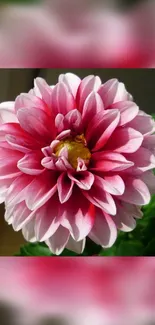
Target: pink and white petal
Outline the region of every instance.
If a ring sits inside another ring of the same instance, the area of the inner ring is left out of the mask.
[[[43,157],[43,155],[41,151],[34,151],[36,152],[31,152],[25,155],[23,158],[18,161],[17,166],[23,173],[30,175],[37,175],[41,174],[44,170],[43,166],[41,165],[41,161]]]
[[[52,89],[46,82],[43,78],[42,78],[39,77],[34,80],[34,89],[36,96],[40,97],[49,107],[50,109],[51,107],[51,101],[52,93]]]
[[[68,172],[68,177],[80,188],[84,190],[90,190],[90,189],[92,186],[94,182],[94,176],[91,172],[87,171],[80,171],[82,172],[74,173]]]
[[[35,237],[37,240],[38,241],[45,241],[49,239],[57,230],[60,225],[61,219],[61,217],[59,213],[59,207],[60,203],[59,203],[57,195],[54,195],[48,202],[35,212]]]
[[[0,148],[7,149],[13,149],[10,144],[6,141],[4,140],[5,141],[0,141]]]
[[[16,114],[20,108],[26,108],[28,107],[29,109],[34,107],[38,109],[40,109],[44,111],[49,115],[50,115],[50,112],[47,106],[44,101],[40,98],[36,96],[29,93],[23,93],[18,96],[17,97],[15,101],[15,108]]]
[[[131,121],[128,125],[130,127],[135,129],[145,136],[150,134],[154,132],[155,132],[155,122],[151,116],[146,114],[141,115],[141,112],[139,112],[139,113],[135,118],[135,119]]]
[[[138,150],[141,145],[143,141],[143,135],[139,132],[129,127],[130,128],[122,128],[115,130],[115,131],[110,138],[106,146],[105,150],[114,150],[115,152],[124,153],[133,153]]]
[[[102,113],[104,109],[104,106],[101,98],[98,93],[94,92],[91,92],[86,99],[84,103],[82,114],[82,120],[83,126],[87,126],[89,121],[91,121],[93,119],[94,115],[98,114],[101,110]]]
[[[60,156],[56,162],[55,161],[55,166],[57,170],[62,171],[67,171],[68,169],[73,170],[73,168],[65,157],[61,156],[61,158]]]
[[[116,103],[115,103],[110,106],[110,109],[118,109],[120,112],[120,119],[119,126],[122,126],[130,122],[137,116],[139,109],[139,108],[134,102],[130,101],[121,101]]]
[[[6,199],[7,193],[9,188],[11,184],[14,180],[14,178],[12,179],[13,178],[9,179],[0,180],[0,204],[4,202]]]
[[[80,133],[81,129],[82,120],[81,113],[76,109],[72,110],[71,110],[65,115],[64,122],[64,127],[67,129],[69,129],[76,132]]]
[[[17,151],[11,150],[13,149],[0,148],[0,179],[11,178],[17,176],[21,173],[17,167],[17,161],[23,157],[23,154]]]
[[[55,164],[56,160],[55,157],[44,157],[41,161],[41,165],[45,168],[47,169],[56,170],[56,168]]]
[[[97,76],[91,75],[86,77],[81,81],[81,82],[78,89],[77,94],[76,100],[77,104],[77,106],[82,113],[84,103],[89,94],[93,91],[97,92],[99,88],[101,85],[101,81],[99,77]]]
[[[68,149],[66,146],[64,147],[59,151],[58,156],[59,157],[63,157],[67,159],[68,161]]]
[[[64,129],[64,115],[60,113],[58,113],[55,118],[55,126],[56,128],[58,133],[62,132]]]
[[[82,240],[88,235],[92,228],[94,223],[95,217],[95,208],[90,202],[86,200],[84,196],[80,193],[78,189],[75,189],[71,198],[62,206],[61,205],[62,220],[61,224],[70,231],[70,233],[74,240],[78,241]]]
[[[92,187],[89,191],[82,191],[83,195],[93,204],[103,210],[107,213],[114,215],[116,214],[116,206],[112,196],[103,189],[103,185],[99,177],[96,176],[95,179],[94,183]]]
[[[119,122],[120,114],[118,110],[105,110],[107,111],[100,112],[94,116],[91,122],[91,124],[89,124],[85,135],[87,142],[91,144],[91,146],[95,145],[96,142],[104,135],[105,140],[103,139],[105,141],[102,141],[104,146],[104,142],[106,142],[116,127]]]
[[[6,123],[0,126],[0,136],[1,140],[7,140],[11,147],[15,149],[25,153],[29,151],[31,149],[33,150],[40,149],[42,144],[42,141],[40,141],[40,143],[32,137],[32,136],[22,129],[20,125],[16,123]]]
[[[55,255],[60,255],[64,249],[68,242],[70,234],[68,229],[65,228],[60,225],[56,232],[55,232],[53,236],[46,241],[47,246],[48,246],[52,253],[57,254]]]
[[[35,236],[34,225],[35,227],[35,218],[36,217],[32,218],[32,220],[25,225],[22,229],[22,233],[26,241],[33,243],[38,241],[37,240]]]
[[[15,178],[11,185],[10,186],[7,193],[6,200],[6,205],[10,206],[14,206],[19,203],[23,201],[25,198],[26,193],[27,189],[27,188],[32,181],[33,179],[33,177],[28,175],[22,174],[19,177]]]
[[[110,107],[113,104],[117,102],[123,101],[130,100],[132,99],[130,94],[126,91],[124,84],[120,82],[116,79],[111,79],[102,85],[98,91],[99,95],[101,96],[104,106],[106,109]]]
[[[17,114],[19,122],[22,128],[36,139],[41,138],[47,145],[47,141],[50,142],[55,137],[56,133],[54,123],[44,111],[36,108],[30,108],[32,109],[27,108],[23,108],[18,110]]]
[[[59,82],[63,82],[68,88],[68,89],[72,94],[74,97],[75,99],[76,97],[77,91],[79,86],[81,82],[81,79],[79,77],[72,73],[65,73],[67,74],[62,74],[60,75],[58,80]]]
[[[144,147],[154,152],[155,152],[155,135],[153,134],[154,135],[149,135],[145,136],[142,144],[143,146]]]
[[[148,187],[151,194],[151,195],[155,193],[155,174],[154,176],[153,171],[147,171],[141,174],[141,176],[142,181],[144,181],[144,182],[147,186]]]
[[[141,211],[141,207],[136,205],[121,201],[119,203],[128,214],[133,216],[133,217],[137,219],[141,219],[143,216],[143,212]]]
[[[148,188],[144,182],[140,179],[138,178],[134,178],[130,177],[125,180],[125,191],[123,195],[119,198],[122,200],[129,203],[141,206],[144,205],[148,204],[150,201],[150,193]]]
[[[62,173],[59,177],[57,181],[57,187],[59,199],[61,204],[66,203],[64,202],[68,201],[72,194],[74,184],[74,180],[70,179],[65,171],[64,173]]]
[[[53,152],[53,150],[52,145],[45,147],[41,149],[41,150],[45,157],[47,157],[52,156]],[[56,140],[56,144],[54,144],[54,148],[55,146],[56,145],[60,142]],[[55,140],[51,143],[53,144],[53,143]]]
[[[6,206],[4,217],[5,221],[9,224],[7,225],[11,225],[13,221],[13,216],[14,206]]]
[[[18,120],[16,116],[14,108],[15,104],[16,103],[9,101],[11,102],[4,102],[0,103],[0,123],[7,123],[14,122],[18,123]]]
[[[74,109],[76,105],[75,104],[74,98],[72,94],[70,92],[67,87],[63,82],[60,82],[53,88],[52,93],[52,98],[51,102],[52,112],[54,115],[55,116],[59,113],[66,115],[69,111]]]
[[[110,216],[101,210],[100,209],[96,209],[96,216],[94,225],[89,235],[90,239],[92,239],[96,244],[100,245],[105,248],[107,248],[112,246],[116,240],[117,236],[117,229],[115,224],[111,216]]]
[[[92,154],[92,166],[94,167],[90,168],[90,170],[94,170],[107,172],[111,171],[115,172],[119,171],[124,170],[134,165],[135,164],[131,161],[128,161],[122,154],[111,151],[104,151],[102,152],[97,152]]]
[[[29,186],[28,186],[26,194],[25,199],[27,206],[30,210],[35,210],[39,208],[45,204],[55,193],[57,191],[56,176],[56,175],[51,172],[49,172],[47,171],[35,177]]]
[[[105,111],[104,122],[102,126],[98,128],[98,139],[95,145],[92,150],[93,151],[97,151],[103,148],[114,131],[118,125],[120,118],[120,114],[118,110],[111,110],[111,113],[110,110],[106,110],[108,111]],[[93,138],[93,142],[94,140],[94,136],[92,136]]]
[[[88,170],[87,169],[87,167],[83,159],[79,157],[78,156],[77,163],[77,170],[76,168],[77,172],[82,171]]]
[[[104,107],[107,108],[111,105],[113,104],[117,91],[117,90],[119,83],[117,79],[110,79],[99,88],[98,92],[102,99]]]
[[[105,190],[106,191],[111,194],[116,195],[122,195],[124,193],[125,189],[125,185],[123,179],[118,175],[115,175],[111,176],[104,176],[103,182],[103,186]]]
[[[70,237],[66,246],[67,249],[72,251],[78,254],[82,254],[84,250],[86,242],[86,238],[83,239],[83,240],[76,242],[78,241],[75,241],[70,235]]]
[[[57,136],[55,141],[58,140],[60,141],[67,137],[69,137],[71,133],[71,130],[69,129],[67,130],[62,131],[58,136]]]
[[[136,225],[136,220],[135,222],[134,216],[124,209],[124,207],[119,204],[117,204],[117,212],[116,216],[113,217],[113,220],[116,225],[116,227],[120,230],[125,232],[129,232],[135,229]]]
[[[14,207],[13,215],[12,226],[15,231],[18,231],[22,229],[33,217],[34,213],[28,209],[25,203],[26,202],[22,202],[18,204]]]
[[[155,157],[150,150],[146,149],[147,148],[140,147],[137,151],[131,154],[127,154],[125,155],[127,159],[133,161],[136,168],[142,172],[144,172],[150,169],[151,169],[155,168]]]

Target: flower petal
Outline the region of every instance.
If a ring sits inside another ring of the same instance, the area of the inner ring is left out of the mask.
[[[74,185],[74,181],[69,178],[65,172],[63,173],[59,176],[59,177],[57,181],[57,186],[59,199],[61,204],[62,204],[67,201],[68,201],[68,200],[72,194],[73,187]]]
[[[51,172],[43,172],[45,173],[39,175],[34,178],[32,182],[29,186],[27,191],[25,199],[27,206],[30,210],[35,210],[37,209],[46,203],[54,194],[57,190],[56,177],[56,175]]]
[[[76,242],[78,241],[75,241],[70,235],[70,237],[66,246],[67,249],[72,251],[78,254],[82,254],[84,250],[86,241],[86,238],[83,239],[83,240]]]
[[[6,140],[8,140],[7,141],[13,149],[18,150],[25,153],[29,152],[31,150],[41,149],[42,141],[40,143],[32,137],[32,136],[22,129],[20,125],[16,123],[6,123],[0,126],[0,138]]]
[[[145,114],[140,111],[139,110],[139,114],[135,117],[135,119],[131,121],[128,125],[130,127],[135,129],[145,136],[150,134],[154,132],[155,132],[155,122],[151,116],[147,114]]]
[[[118,110],[112,110],[110,115],[110,111],[108,110],[107,109],[105,116],[104,125],[104,129],[102,129],[103,125],[101,128],[99,126],[98,133],[98,139],[95,145],[92,150],[93,151],[97,151],[103,148],[106,143],[107,143],[108,139],[109,139],[116,128],[119,122],[120,118],[120,114]],[[94,136],[93,139],[94,141]]]
[[[63,82],[60,82],[53,88],[52,93],[52,98],[51,103],[52,111],[55,116],[59,113],[63,114],[64,115],[71,110],[73,110],[75,107],[75,102],[73,96],[70,92],[67,87]]]
[[[95,209],[93,205],[88,201],[85,198],[79,191],[80,190],[74,190],[72,197],[62,206],[61,205],[62,220],[62,224],[65,228],[69,229],[71,236],[77,241],[83,240],[88,234],[90,231],[94,223],[95,213]]]
[[[14,211],[12,213],[13,215],[12,226],[15,231],[18,231],[22,229],[33,217],[33,215],[34,213],[28,209],[25,203],[26,202],[22,202],[14,206]]]
[[[37,240],[35,236],[34,226],[35,224],[35,218],[31,218],[33,219],[29,221],[22,229],[22,233],[26,241],[34,243],[35,242],[37,242]]]
[[[81,113],[76,109],[70,111],[65,115],[64,122],[64,127],[67,129],[69,129],[73,131],[81,133],[80,132],[82,120]]]
[[[15,179],[16,178],[10,178],[8,179],[0,180],[0,204],[4,202],[6,199],[7,193],[9,189],[10,186]]]
[[[91,186],[92,187],[94,180],[94,176],[91,172],[87,171],[80,171],[82,172],[74,173],[68,172],[68,177],[80,188],[84,190],[90,190]]]
[[[126,210],[124,206],[121,206],[121,204],[117,204],[117,212],[116,216],[113,217],[113,220],[119,230],[126,232],[129,232],[135,229],[136,225],[136,222],[133,215]]]
[[[145,148],[141,147],[135,152],[130,154],[127,154],[125,155],[127,159],[132,161],[134,162],[134,166],[133,169],[136,168],[136,170],[140,170],[142,172],[147,171],[147,170],[155,168],[155,155],[153,155],[151,151]]]
[[[33,177],[28,175],[22,174],[14,180],[9,188],[8,193],[7,191],[6,202],[6,206],[9,205],[14,206],[19,203],[23,201],[24,201],[27,189],[27,188],[32,181],[33,179]]]
[[[27,154],[21,159],[18,161],[17,165],[18,167],[23,173],[31,175],[36,175],[41,174],[44,170],[44,169],[41,164],[41,161],[43,157],[43,155],[41,151],[34,151],[36,152],[31,152]]]
[[[122,126],[130,122],[137,116],[139,109],[137,105],[134,102],[130,101],[121,101],[116,103],[115,103],[110,106],[110,109],[118,109],[120,112],[120,119],[119,126]]]
[[[72,73],[65,73],[67,74],[62,74],[60,75],[58,80],[59,82],[63,82],[68,88],[70,92],[71,92],[74,97],[75,98],[76,98],[77,90],[81,82],[81,79],[79,77]]]
[[[49,111],[47,106],[43,100],[37,96],[33,95],[29,93],[22,93],[16,98],[15,103],[15,109],[16,113],[17,113],[19,109],[23,108],[27,108],[28,107],[29,109],[34,107],[38,109],[40,109],[44,111],[48,114],[50,115],[50,111]]]
[[[55,128],[54,123],[44,111],[36,108],[30,108],[32,109],[27,108],[23,108],[18,110],[17,114],[19,122],[22,128],[36,139],[40,138],[46,142],[46,143],[52,141],[56,134],[55,133]]]
[[[114,243],[117,237],[117,229],[115,225],[115,224],[110,216],[101,210],[100,209],[96,209],[96,216],[94,225],[89,236],[96,244],[101,245],[101,246],[106,248],[111,247]]]
[[[17,151],[11,150],[13,149],[0,148],[0,179],[11,178],[17,176],[21,173],[17,167],[17,164],[18,160],[22,158],[23,154]]]
[[[112,104],[120,101],[131,100],[131,95],[126,91],[125,86],[122,82],[120,82],[116,79],[111,79],[102,85],[98,91],[98,92],[102,99],[105,108],[109,108]]]
[[[102,182],[100,178],[101,177],[96,176],[95,179],[94,183],[92,187],[89,191],[83,191],[83,195],[93,204],[103,210],[107,213],[114,215],[116,214],[116,208],[115,203],[111,195],[104,190]]]
[[[134,165],[134,163],[130,161],[129,161],[121,154],[114,152],[106,151],[102,151],[104,152],[97,152],[92,154],[92,168],[91,166],[90,170],[95,170],[107,172],[111,171],[115,171],[113,172],[124,170]]]
[[[52,252],[53,253],[57,255],[60,255],[64,249],[67,244],[70,235],[69,231],[65,228],[61,226],[59,226],[59,227],[52,237],[46,241],[46,245],[47,244],[49,248]]]
[[[139,132],[131,128],[122,128],[115,130],[115,131],[110,138],[106,146],[105,150],[114,150],[115,152],[126,153],[132,153],[138,150],[141,145],[143,141],[143,135]]]
[[[60,225],[61,217],[59,214],[59,207],[60,203],[59,203],[57,195],[54,195],[50,200],[39,209],[36,211],[35,216],[35,236],[38,242],[39,241],[45,241],[49,239],[57,230]]]
[[[92,75],[85,77],[81,82],[78,89],[77,94],[77,99],[76,97],[77,105],[80,111],[82,111],[84,103],[89,94],[93,91],[97,91],[101,85],[101,81],[99,77],[97,76]]]
[[[94,92],[91,92],[86,99],[84,103],[82,114],[82,120],[83,126],[87,126],[89,120],[90,122],[94,116],[95,115],[101,111],[102,113],[104,109],[104,107],[103,103],[101,99],[101,98],[98,93]]]
[[[144,182],[141,179],[129,177],[125,182],[125,191],[123,195],[121,196],[121,200],[122,200],[129,203],[139,205],[139,206],[148,204],[150,201],[150,194],[148,188]]]
[[[115,195],[121,195],[123,194],[125,189],[125,185],[123,179],[118,175],[114,175],[112,176],[104,176],[104,179],[102,179],[104,188],[108,193]]]
[[[14,102],[10,102],[12,101],[8,102],[2,102],[0,105],[0,123],[2,123],[17,122],[18,124],[18,120],[15,113],[14,106]]]
[[[51,107],[52,88],[49,86],[43,78],[37,77],[34,81],[34,89],[35,95],[39,97],[50,107]]]

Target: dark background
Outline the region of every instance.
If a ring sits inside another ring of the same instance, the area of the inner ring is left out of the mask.
[[[111,78],[117,78],[121,81],[125,83],[127,90],[134,96],[134,101],[138,104],[141,109],[150,114],[155,112],[155,71],[152,69],[70,69],[69,72],[73,72],[82,78],[90,74],[99,75],[103,82],[104,82]],[[21,69],[0,69],[0,102],[7,101],[11,101],[15,99],[21,92],[28,92],[33,86],[33,79],[38,76],[45,78],[47,82],[51,85],[57,83],[57,81],[59,74],[68,72],[67,69]],[[0,256],[7,256],[12,255],[19,251],[19,247],[24,243],[24,239],[20,231],[17,233],[13,231],[11,226],[8,226],[4,220],[4,206],[0,204]]]

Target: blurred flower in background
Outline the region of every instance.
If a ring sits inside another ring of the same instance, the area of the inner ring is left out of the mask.
[[[96,1],[90,0],[84,1],[66,0],[62,1],[58,0],[47,0],[45,1],[33,1],[32,5],[29,0],[27,5],[22,5],[17,3],[13,4],[1,4],[0,21],[0,67],[29,67],[50,68],[59,67],[59,68],[96,67],[154,67],[155,61],[155,5],[154,1],[136,1],[136,5],[125,8],[123,4],[127,2],[113,0],[105,1]]]
[[[9,317],[10,313],[14,311],[14,316],[12,316],[20,319],[20,325],[36,324],[43,325],[51,324],[56,325],[89,325],[147,325],[153,324],[155,320],[155,287],[154,283],[155,269],[155,258],[146,258],[135,258],[66,258],[15,258],[0,258],[0,310],[3,310],[3,317]]]

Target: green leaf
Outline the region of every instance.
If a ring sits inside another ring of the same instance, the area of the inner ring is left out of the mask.
[[[153,238],[148,244],[144,250],[143,252],[143,256],[155,256],[155,238]]]
[[[137,240],[138,241],[134,240],[132,240],[128,242],[126,241],[122,241],[119,245],[116,251],[116,255],[119,256],[142,256],[143,254],[144,247],[142,243],[141,242]]]
[[[17,256],[52,256],[52,254],[48,247],[43,243],[29,243],[25,245],[20,248],[20,252],[14,255]]]

